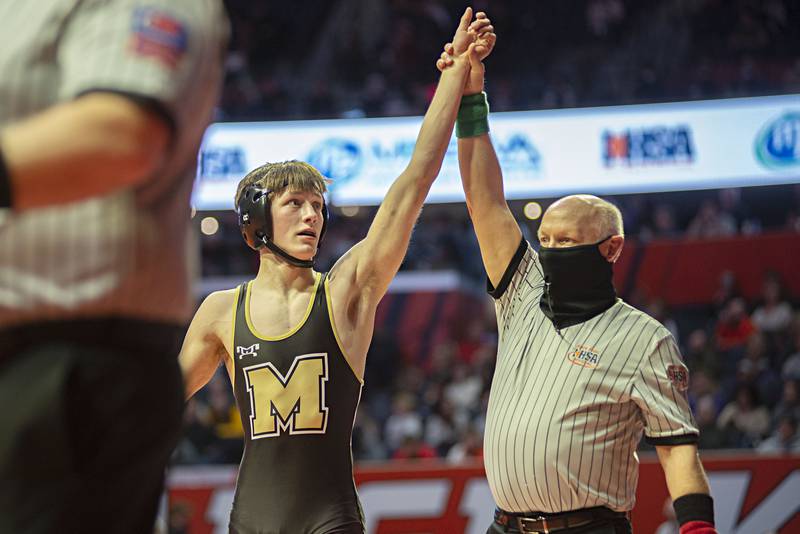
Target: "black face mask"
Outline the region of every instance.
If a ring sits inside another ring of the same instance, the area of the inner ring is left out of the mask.
[[[545,289],[540,301],[541,309],[554,324],[559,329],[581,323],[601,313],[616,303],[616,292],[612,282],[613,266],[600,252],[598,246],[612,237],[612,235],[596,243],[566,248],[552,248],[542,247],[539,252],[539,258],[542,265],[545,282]]]

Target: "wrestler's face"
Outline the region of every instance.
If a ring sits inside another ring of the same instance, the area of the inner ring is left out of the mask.
[[[304,260],[311,260],[316,253],[323,224],[323,218],[322,209],[325,202],[319,193],[308,191],[294,191],[286,190],[276,195],[271,202],[271,212],[273,224],[273,242],[293,257]]]

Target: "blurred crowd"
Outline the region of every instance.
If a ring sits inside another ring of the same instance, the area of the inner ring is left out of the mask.
[[[800,316],[796,305],[787,294],[779,277],[768,273],[764,278],[761,295],[757,302],[748,302],[738,294],[735,279],[724,276],[714,303],[714,320],[705,327],[691,330],[683,341],[684,359],[691,370],[690,399],[700,430],[700,447],[705,449],[754,448],[759,452],[772,453],[800,452],[800,435],[797,428],[800,415]]]
[[[576,0],[568,2],[515,0],[475,0],[473,8],[487,11],[498,33],[498,45],[487,67],[489,92],[493,110],[504,111],[671,101],[800,92],[800,4],[787,0]],[[227,0],[235,32],[219,120],[261,120],[413,115],[423,114],[438,77],[434,64],[466,4],[460,0],[296,0],[292,3]]]
[[[626,234],[629,238],[645,242],[663,239],[715,239],[738,236],[749,236],[772,232],[800,232],[800,185],[788,185],[667,193],[627,195],[607,198],[621,208]],[[400,270],[454,270],[476,282],[482,282],[484,275],[476,239],[464,204],[427,205],[412,238],[408,253]],[[242,243],[235,212],[227,211],[212,214],[219,221],[219,230],[212,235],[202,235],[202,273],[204,277],[249,275],[258,269],[258,258]],[[316,261],[318,269],[328,270],[341,255],[364,237],[376,211],[375,207],[349,208],[332,210],[332,222]],[[529,240],[534,243],[539,220],[527,220],[523,214],[525,202],[512,201],[511,206]],[[550,200],[541,200],[542,208],[546,208]]]

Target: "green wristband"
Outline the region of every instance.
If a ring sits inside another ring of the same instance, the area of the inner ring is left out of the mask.
[[[462,97],[457,117],[456,126],[456,134],[457,138],[475,137],[489,132],[488,116],[489,110],[489,106],[485,92],[475,94]]]

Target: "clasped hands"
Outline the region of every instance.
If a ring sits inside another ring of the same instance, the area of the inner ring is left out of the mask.
[[[482,61],[491,53],[496,42],[496,35],[490,20],[484,12],[478,12],[473,21],[472,8],[468,7],[462,16],[458,27],[452,40],[444,45],[444,50],[436,63],[437,68],[442,71],[453,65],[457,58],[468,59],[470,66],[470,75],[468,79],[465,94],[480,92],[483,88],[484,68]]]

